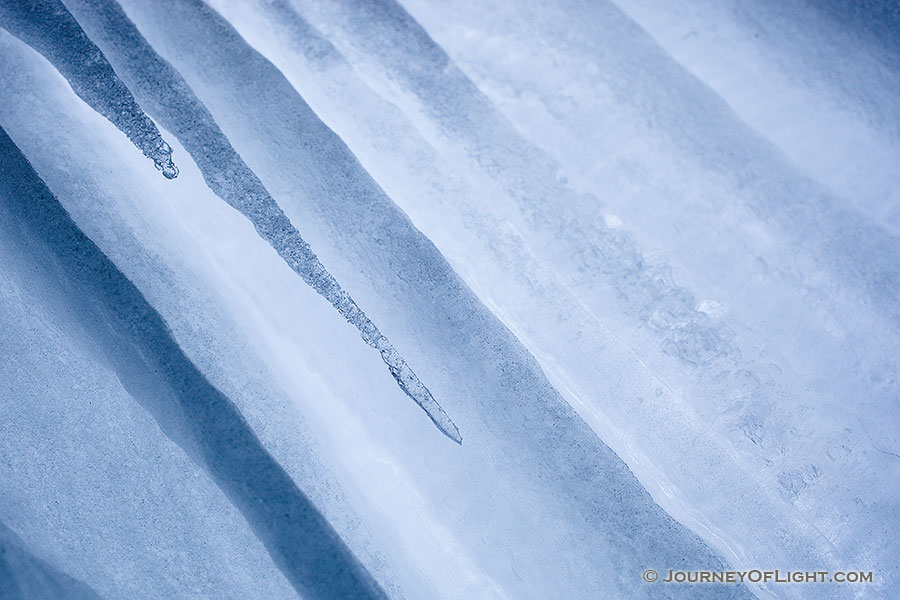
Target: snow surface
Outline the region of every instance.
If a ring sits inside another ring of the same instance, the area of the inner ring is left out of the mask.
[[[898,16],[889,3],[564,1],[302,0],[0,0],[0,587],[0,598],[889,598],[900,585],[900,158]],[[873,571],[867,584],[666,585],[641,580],[647,569]]]

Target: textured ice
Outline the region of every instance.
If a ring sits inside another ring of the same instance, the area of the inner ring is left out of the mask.
[[[124,79],[162,125],[173,132],[195,160],[210,188],[220,197],[251,220],[260,236],[271,244],[288,265],[314,289],[334,306],[343,317],[358,329],[365,342],[380,352],[383,360],[403,391],[423,409],[439,430],[458,443],[463,442],[458,429],[398,352],[325,268],[259,180],[234,150],[207,110],[175,70],[150,47],[114,0],[87,3],[73,0],[68,3],[104,47]]]
[[[101,52],[85,33],[63,4],[57,0],[10,0],[0,4],[0,24],[8,31],[21,38],[44,55],[69,82],[76,94],[116,125],[150,159],[166,178],[176,178],[178,170],[171,158],[171,148],[162,138],[156,126],[135,101],[129,89],[119,79]]]
[[[0,172],[4,177],[4,222],[15,222],[41,263],[54,262],[59,283],[68,293],[68,304],[126,390],[153,415],[163,432],[200,464],[246,518],[277,564],[305,598],[378,598],[384,595],[317,510],[260,443],[234,405],[207,381],[179,348],[156,311],[88,238],[77,228],[4,131],[0,130]]]
[[[86,585],[60,572],[54,567],[31,555],[18,536],[0,522],[0,554],[2,558],[0,565],[0,593],[2,597],[10,600],[22,598],[57,598],[61,600],[98,600],[100,597]]]
[[[13,597],[456,598],[888,598],[898,583],[900,280],[896,17],[887,3],[798,2],[786,7],[730,2],[434,2],[430,0],[210,0],[1,2],[0,67],[0,125],[5,130],[0,209],[0,590]],[[647,568],[861,570],[875,573],[867,584],[674,585],[642,581]],[[180,158],[178,179],[160,179],[130,146],[153,118]],[[457,445],[437,436],[398,388],[410,396]]]

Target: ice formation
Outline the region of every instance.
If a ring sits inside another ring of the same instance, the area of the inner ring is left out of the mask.
[[[785,598],[891,598],[900,582],[900,207],[900,68],[896,10],[887,2],[740,2],[332,0],[0,0],[0,582],[0,598]],[[644,580],[646,571],[871,571],[871,583],[676,584]],[[451,444],[421,418],[426,413]]]

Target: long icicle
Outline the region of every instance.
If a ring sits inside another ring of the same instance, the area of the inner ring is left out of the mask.
[[[208,110],[173,66],[156,53],[117,3],[111,0],[66,0],[67,4],[89,33],[101,44],[123,80],[138,96],[149,113],[176,136],[195,161],[210,189],[251,221],[260,236],[272,246],[295,273],[329,302],[346,320],[357,328],[364,341],[379,352],[389,371],[405,394],[421,407],[439,430],[458,444],[462,444],[462,438],[458,428],[400,354],[325,267],[256,175],[237,153]]]

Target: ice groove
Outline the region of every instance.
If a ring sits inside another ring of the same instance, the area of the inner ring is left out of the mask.
[[[151,413],[165,433],[203,467],[244,516],[283,573],[303,597],[326,600],[385,598],[384,593],[313,504],[265,449],[231,400],[214,387],[184,354],[162,318],[137,289],[87,236],[81,232],[4,130],[0,128],[0,190],[5,198],[0,206],[6,218],[21,224],[17,231],[42,265],[54,265],[50,279],[67,291],[71,306],[129,393]]]

